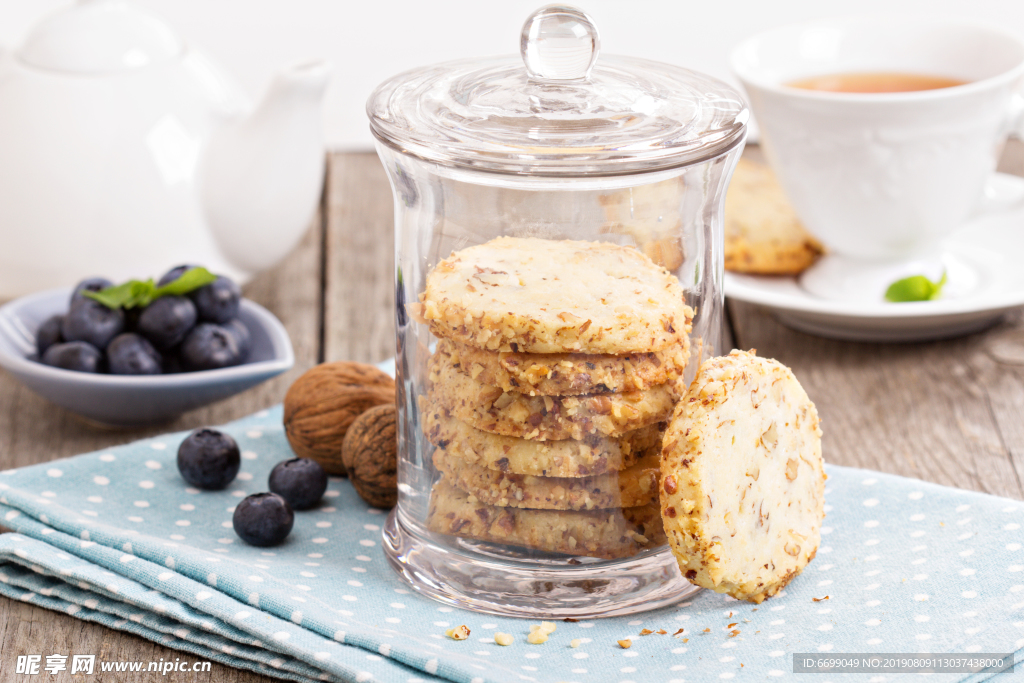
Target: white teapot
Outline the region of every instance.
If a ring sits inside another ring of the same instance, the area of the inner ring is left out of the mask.
[[[302,236],[320,197],[325,161],[320,104],[331,72],[328,64],[319,61],[292,67],[276,75],[261,103],[252,109],[235,83],[160,20],[122,0],[80,0],[38,23],[15,53],[0,53],[0,300],[51,287],[69,285],[95,274],[115,281],[159,276],[168,268],[181,263],[199,264],[243,282],[284,257]]]

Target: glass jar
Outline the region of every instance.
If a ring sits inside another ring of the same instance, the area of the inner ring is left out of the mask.
[[[703,359],[721,352],[723,249],[722,212],[726,186],[743,145],[748,113],[739,94],[722,82],[682,68],[633,58],[599,57],[599,37],[591,18],[573,7],[549,6],[536,11],[523,26],[520,59],[510,57],[461,61],[406,72],[379,86],[366,106],[395,197],[399,503],[388,519],[383,542],[390,563],[418,592],[477,611],[519,616],[580,617],[621,614],[665,606],[697,590],[682,577],[664,539],[658,497],[661,434],[677,400]]]

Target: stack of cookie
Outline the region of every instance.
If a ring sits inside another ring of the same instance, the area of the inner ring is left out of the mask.
[[[658,510],[658,480],[663,427],[681,393],[681,378],[690,353],[688,334],[692,317],[677,279],[638,250],[607,243],[504,237],[454,253],[428,274],[425,290],[413,313],[440,339],[429,362],[429,388],[420,405],[423,430],[436,448],[432,461],[442,476],[431,492],[428,526],[434,531],[551,552],[611,558],[629,556],[665,541]]]

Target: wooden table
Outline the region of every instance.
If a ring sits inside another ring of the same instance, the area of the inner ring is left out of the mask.
[[[1024,500],[1024,316],[1017,312],[989,331],[954,340],[919,344],[887,345],[841,342],[817,338],[783,327],[764,311],[750,305],[729,302],[727,320],[735,346],[776,358],[793,368],[823,417],[825,459],[830,463],[869,468]],[[289,384],[305,370],[323,360],[379,361],[393,355],[393,240],[391,189],[376,156],[368,152],[332,155],[321,210],[301,244],[283,263],[245,287],[245,295],[267,307],[283,321],[295,346],[296,366],[290,373],[234,398],[187,414],[171,424],[146,430],[101,432],[24,389],[9,376],[0,372],[0,469],[22,466],[116,445],[158,433],[226,422],[280,402]],[[0,598],[0,671],[11,671],[17,654],[94,653],[104,660],[154,661],[182,655],[142,639],[27,604]],[[188,679],[196,681],[269,681],[262,676],[214,664],[212,672]],[[1010,143],[1000,170],[1024,175],[1024,144]],[[140,673],[132,681],[166,682],[162,676]],[[76,681],[65,673],[47,680]],[[97,674],[96,683],[116,680]]]

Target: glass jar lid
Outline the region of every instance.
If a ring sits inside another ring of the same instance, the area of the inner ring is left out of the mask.
[[[579,9],[552,4],[533,13],[523,26],[519,59],[513,56],[455,61],[405,72],[381,84],[366,103],[372,132],[380,140],[406,153],[443,164],[497,172],[539,175],[609,175],[650,171],[697,163],[719,155],[743,140],[749,113],[740,94],[729,85],[705,75],[669,64],[616,56],[600,56],[599,34],[591,18]]]

